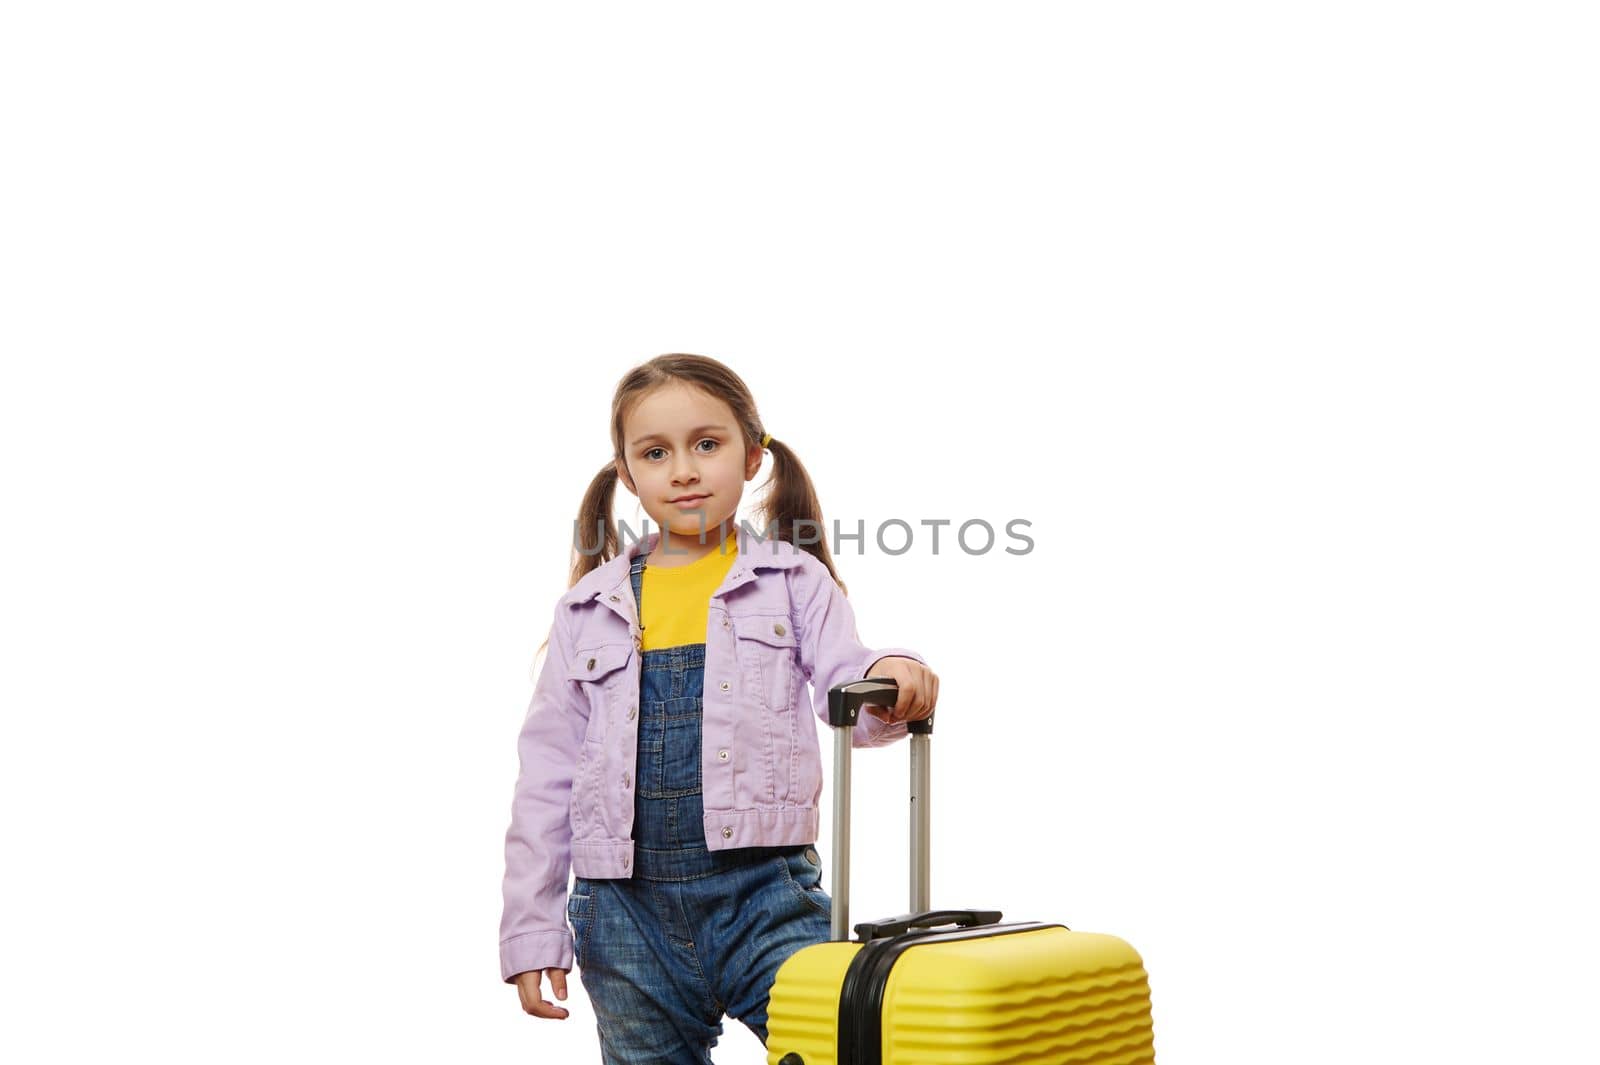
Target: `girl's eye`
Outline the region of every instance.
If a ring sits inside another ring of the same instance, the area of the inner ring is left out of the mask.
[[[704,438],[695,446],[698,448],[700,444],[712,444],[711,449],[702,449],[702,454],[709,454],[718,446],[718,442],[711,438]],[[645,459],[650,460],[655,452],[664,450],[663,448],[657,447],[652,447],[642,454]]]

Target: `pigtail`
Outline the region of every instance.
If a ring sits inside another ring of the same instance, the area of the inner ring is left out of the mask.
[[[574,587],[583,577],[618,554],[619,537],[612,515],[618,475],[614,462],[608,461],[593,478],[582,500],[574,531],[573,551],[568,588]]]
[[[773,459],[773,471],[768,480],[771,488],[757,509],[763,530],[775,530],[774,537],[794,544],[799,549],[810,553],[821,562],[847,597],[848,589],[837,573],[828,547],[827,528],[822,519],[821,509],[812,480],[797,454],[785,444],[769,437],[767,448]],[[796,543],[796,531],[805,529],[806,538],[821,536],[817,542]]]
[[[611,515],[619,476],[614,463],[607,462],[593,478],[583,497],[574,529],[568,588],[572,588],[587,574],[618,554],[619,536]],[[542,654],[549,641],[548,635],[535,654]]]

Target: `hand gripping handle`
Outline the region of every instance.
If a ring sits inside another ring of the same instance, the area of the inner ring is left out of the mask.
[[[833,686],[829,692],[829,724],[834,727],[853,727],[858,723],[860,708],[865,705],[894,706],[898,698],[898,684],[893,678],[870,677],[862,680]],[[906,722],[907,731],[915,735],[931,735],[934,714],[927,717]]]

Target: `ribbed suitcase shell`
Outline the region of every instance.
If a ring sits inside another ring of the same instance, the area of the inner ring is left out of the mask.
[[[1014,923],[947,931],[910,932],[897,939],[919,941],[898,952],[884,987],[881,1009],[881,1063],[885,1065],[1149,1065],[1155,1062],[1149,986],[1141,957],[1129,944],[1115,936],[1069,930],[1061,926],[1018,925]],[[767,1065],[839,1065],[841,990],[852,962],[866,944],[856,941],[835,941],[802,948],[779,969],[768,1005]]]

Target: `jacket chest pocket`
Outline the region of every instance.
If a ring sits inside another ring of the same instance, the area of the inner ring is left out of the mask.
[[[588,723],[584,742],[591,744],[603,744],[608,729],[611,712],[622,697],[620,690],[626,679],[624,668],[631,660],[632,645],[627,642],[610,642],[577,648],[567,675],[584,694],[588,705]]]
[[[748,685],[753,685],[765,708],[777,714],[791,710],[797,651],[797,642],[788,618],[777,615],[748,615],[732,617],[739,665]]]

